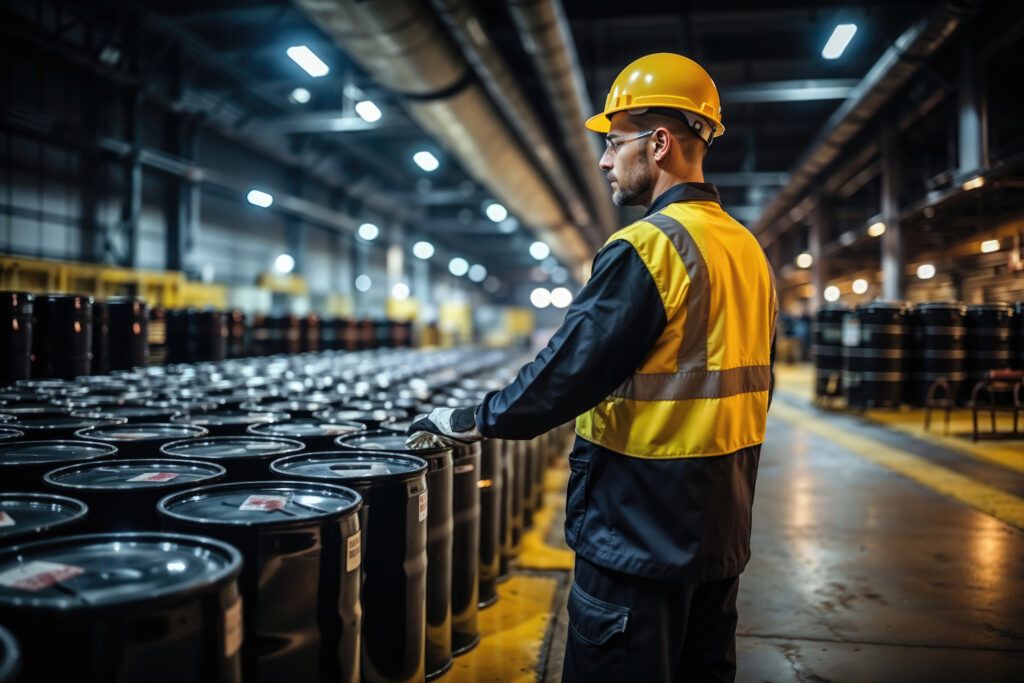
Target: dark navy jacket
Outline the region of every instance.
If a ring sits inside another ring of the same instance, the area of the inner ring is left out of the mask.
[[[709,581],[739,575],[748,561],[752,506],[760,445],[722,456],[660,460],[624,456],[577,436],[569,461],[571,472],[568,491],[565,531],[569,546],[587,560],[610,569],[646,578],[690,582]],[[651,275],[630,243],[617,239],[596,255],[591,278],[568,309],[563,323],[534,361],[521,368],[515,380],[501,391],[490,394],[476,411],[477,426],[485,436],[508,439],[529,439],[568,421],[599,403],[637,369],[667,324],[663,303]],[[653,202],[646,215],[653,214],[675,201],[718,200],[717,191],[711,184],[685,183],[668,189]]]

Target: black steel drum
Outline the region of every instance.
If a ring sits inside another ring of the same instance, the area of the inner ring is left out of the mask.
[[[407,417],[407,412],[399,408],[387,408],[379,407],[367,409],[354,408],[349,406],[343,406],[336,408],[331,408],[315,413],[316,417],[330,421],[354,421],[364,424],[368,430],[373,430],[387,428],[391,430],[390,423]]]
[[[38,378],[72,378],[90,373],[92,354],[93,297],[71,294],[45,294],[36,297],[33,331],[33,353],[34,357],[32,375]]]
[[[147,366],[149,361],[149,308],[144,299],[137,297],[111,297],[106,302],[109,318],[109,338],[110,368],[114,370],[127,369],[134,367]]]
[[[497,600],[497,581],[499,576],[501,549],[501,512],[503,481],[501,454],[501,441],[493,439],[485,439],[481,444],[480,475],[478,483],[480,499],[479,572],[478,587],[478,603],[480,607],[489,606]]]
[[[20,380],[31,377],[31,363],[33,340],[33,316],[35,296],[28,292],[4,291],[0,293],[0,386],[5,386]]]
[[[933,383],[941,378],[949,382],[950,394],[940,390],[935,397],[956,399],[967,376],[965,366],[967,352],[966,347],[965,309],[963,305],[953,302],[919,303],[910,314],[912,337],[912,402],[916,405],[923,405]]]
[[[76,432],[88,428],[95,428],[114,427],[125,424],[127,420],[123,418],[109,418],[87,417],[44,413],[37,415],[28,414],[24,415],[19,415],[17,421],[6,423],[8,427],[18,429],[24,433],[26,439],[35,440],[55,440],[75,438]]]
[[[75,432],[77,438],[107,443],[117,445],[120,458],[146,458],[159,457],[159,449],[163,444],[178,440],[208,436],[207,430],[201,426],[164,423],[137,423],[108,426],[89,427]]]
[[[832,303],[823,306],[818,310],[812,328],[813,339],[812,354],[815,364],[815,386],[816,396],[833,396],[842,394],[842,386],[841,379],[843,366],[842,357],[842,327],[844,317],[852,312],[850,307],[844,304]]]
[[[304,443],[308,450],[328,450],[333,448],[335,439],[341,436],[365,431],[365,425],[357,422],[329,421],[318,418],[306,418],[271,424],[252,425],[247,432],[252,435],[281,437],[294,439]]]
[[[244,604],[243,679],[248,682],[302,681],[312,683],[357,683],[360,679],[360,551],[359,494],[349,488],[321,483],[264,481],[207,486],[169,495],[158,503],[159,512],[169,530],[216,538],[237,547],[243,555],[243,569],[239,582]]]
[[[25,436],[23,432],[13,428],[5,427],[0,427],[0,442],[21,439]],[[11,417],[5,415],[0,418],[0,422],[7,422]]]
[[[107,304],[101,301],[93,301],[93,316],[92,333],[93,331],[91,370],[91,375],[104,375],[110,372],[111,353],[109,343],[109,336],[110,332],[109,325],[109,312]]]
[[[237,410],[223,409],[219,407],[210,411],[194,410],[175,416],[172,421],[179,424],[187,424],[200,426],[208,430],[211,436],[239,436],[247,434],[247,429],[253,425],[280,423],[291,419],[290,414],[263,410],[256,411],[250,410]]]
[[[22,681],[102,681],[106,683],[199,683],[240,683],[239,649],[242,641],[242,610],[237,583],[242,561],[239,551],[229,545],[212,539],[163,533],[75,535],[0,549],[0,620],[15,636],[22,647]]]
[[[0,493],[0,547],[7,547],[13,545],[76,532],[79,524],[88,514],[88,507],[82,501],[54,494],[16,492],[14,493]]]
[[[461,655],[476,646],[480,636],[478,624],[480,521],[480,476],[481,444],[456,444],[453,451],[453,534],[451,599],[452,627],[452,649],[454,655]]]
[[[428,679],[438,677],[452,666],[451,607],[453,529],[453,454],[451,448],[438,447],[413,450],[405,448],[406,436],[389,430],[373,430],[338,437],[335,442],[339,447],[367,451],[385,451],[420,457],[428,462],[427,483],[429,494],[427,546],[427,604],[426,671]]]
[[[843,386],[848,406],[864,408],[896,407],[903,403],[909,376],[908,349],[910,330],[908,319],[909,308],[904,302],[873,301],[857,306],[855,312],[844,317],[843,340]]]
[[[962,392],[963,399],[969,399],[971,390],[976,383],[986,378],[991,370],[1011,368],[1011,340],[1013,321],[1013,309],[1010,305],[1001,303],[988,303],[968,306],[966,314],[967,340],[967,365],[968,381]]]
[[[72,464],[102,459],[110,459],[116,456],[118,449],[110,444],[77,440],[56,441],[11,441],[0,443],[0,491],[45,491],[43,475],[50,470]]]
[[[270,467],[278,477],[321,482],[343,483],[362,495],[361,526],[365,533],[362,544],[363,586],[362,679],[367,682],[410,683],[423,680],[425,673],[426,594],[428,498],[426,476],[428,463],[420,458],[388,453],[349,450],[294,455],[274,462]]]
[[[20,650],[14,637],[8,630],[0,626],[0,683],[16,683],[21,669],[21,655]]]
[[[1014,321],[1013,328],[1014,332],[1013,357],[1011,363],[1012,367],[1020,370],[1024,370],[1024,301],[1017,301],[1014,306]]]
[[[155,507],[161,498],[173,492],[219,482],[225,476],[225,468],[215,463],[194,460],[147,458],[149,459],[99,461],[76,464],[53,470],[44,475],[44,482],[49,489],[82,501],[89,506],[90,514],[82,526],[88,532],[155,531],[162,527]]]
[[[161,446],[160,451],[165,456],[216,462],[227,469],[225,482],[259,481],[269,478],[271,474],[269,467],[272,461],[298,453],[305,449],[304,444],[296,440],[277,437],[246,436],[232,436],[210,437],[171,442]]]

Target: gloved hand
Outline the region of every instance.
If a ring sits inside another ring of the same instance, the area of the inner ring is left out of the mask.
[[[472,443],[484,439],[483,435],[475,427],[475,408],[463,408],[455,409],[446,407],[433,409],[429,415],[421,415],[417,417],[408,429],[409,437],[406,441],[406,448],[421,448],[437,444],[437,436],[444,437],[463,444]]]

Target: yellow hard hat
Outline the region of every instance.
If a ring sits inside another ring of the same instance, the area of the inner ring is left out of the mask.
[[[706,137],[706,142],[725,133],[721,118],[720,98],[716,86],[707,72],[693,60],[674,53],[654,53],[637,59],[620,72],[607,95],[604,111],[588,119],[585,125],[590,130],[606,134],[610,129],[610,117],[617,112],[645,108],[668,108],[696,114],[711,122],[713,127],[712,135]],[[691,126],[700,137],[705,138],[700,128],[691,121]]]

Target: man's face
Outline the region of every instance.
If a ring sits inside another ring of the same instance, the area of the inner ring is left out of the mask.
[[[647,131],[639,131],[624,111],[613,115],[610,131],[606,135],[606,152],[602,155],[599,165],[606,175],[611,184],[613,202],[618,206],[639,205],[646,205],[650,198],[652,179],[647,153],[648,136],[635,137]]]

